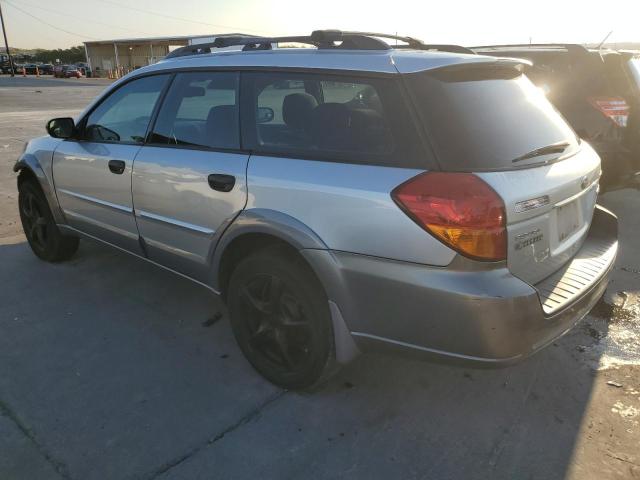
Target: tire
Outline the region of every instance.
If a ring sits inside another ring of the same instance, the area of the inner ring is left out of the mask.
[[[24,233],[31,248],[35,255],[41,259],[50,262],[57,262],[66,260],[72,257],[79,247],[79,238],[63,235],[57,226],[43,192],[38,184],[32,180],[25,180],[19,186],[19,211]]]
[[[313,273],[303,260],[289,253],[281,247],[271,247],[250,255],[238,264],[231,275],[227,297],[231,326],[236,339],[246,358],[261,375],[276,385],[291,390],[312,389],[324,383],[334,371],[335,361],[335,351],[333,331],[327,297],[321,285]]]

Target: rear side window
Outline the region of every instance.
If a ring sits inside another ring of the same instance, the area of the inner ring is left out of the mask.
[[[319,74],[275,73],[253,73],[244,75],[247,98],[243,136],[248,148],[260,152],[349,162],[401,166],[420,166],[424,169],[426,160],[412,120],[396,81],[384,78],[357,78]]]
[[[429,137],[444,170],[474,171],[513,169],[540,160],[533,158],[528,162],[518,160],[537,149],[557,144],[567,144],[566,152],[576,147],[578,143],[577,137],[571,128],[545,97],[541,90],[534,86],[528,78],[513,67],[477,66],[447,68],[405,76],[410,89],[415,98],[415,104],[423,120]]]
[[[195,72],[177,74],[160,109],[150,140],[150,144],[227,149],[239,149],[239,114],[238,95],[239,79],[237,73],[227,72]]]

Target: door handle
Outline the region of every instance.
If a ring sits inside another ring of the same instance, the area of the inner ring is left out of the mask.
[[[235,184],[235,177],[231,175],[219,174],[210,174],[208,177],[209,186],[213,189],[217,191],[224,192],[228,192],[232,190]]]
[[[110,160],[108,163],[109,170],[113,173],[116,174],[121,174],[124,172],[126,165],[124,161],[120,160]]]

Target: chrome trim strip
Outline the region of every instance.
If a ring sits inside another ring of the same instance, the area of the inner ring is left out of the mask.
[[[135,234],[123,229],[119,228],[114,225],[107,224],[86,216],[77,213],[63,208],[63,212],[66,216],[76,220],[81,221],[86,223],[120,235],[137,241],[139,237],[136,231]]]
[[[95,198],[90,196],[85,195],[75,192],[64,189],[58,189],[57,191],[73,197],[103,206],[110,207],[110,208],[128,213],[133,213],[133,208],[124,206]]]
[[[180,221],[175,219],[163,216],[140,210],[136,209],[134,215],[179,227],[189,230],[208,235],[212,235],[216,232],[214,230],[185,222]]]

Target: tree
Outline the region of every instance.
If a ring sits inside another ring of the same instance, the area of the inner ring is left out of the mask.
[[[56,59],[59,59],[61,63],[75,63],[85,61],[85,51],[83,46],[76,46],[66,49],[42,50],[36,50],[34,57],[34,61],[37,61],[47,63],[55,63]]]

